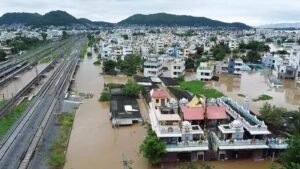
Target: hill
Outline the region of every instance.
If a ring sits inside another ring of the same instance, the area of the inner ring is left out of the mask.
[[[251,28],[251,27],[245,24],[236,22],[234,23],[228,23],[210,19],[208,18],[202,17],[198,17],[183,15],[176,15],[164,13],[158,13],[156,14],[150,14],[148,15],[138,14],[131,16],[126,19],[123,20],[118,23],[120,25],[136,25],[157,26],[191,26],[212,27],[219,27],[232,28],[247,29]]]
[[[42,16],[36,13],[7,13],[0,17],[0,25],[4,25],[5,24],[9,25],[14,24],[28,24],[32,22],[37,20],[42,17]]]
[[[78,24],[80,23],[80,21],[76,19],[76,18],[64,11],[52,11],[48,13],[47,13],[41,17],[31,23],[30,24],[30,25],[39,26],[46,26],[50,25],[59,26],[67,25]]]

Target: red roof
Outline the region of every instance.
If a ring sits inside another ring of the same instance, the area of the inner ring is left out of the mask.
[[[152,95],[150,95],[154,98],[168,98],[169,96],[167,92],[163,90],[153,90]]]
[[[185,120],[203,120],[204,118],[204,113],[205,109],[202,107],[182,107],[182,109],[181,109],[183,113],[184,119]]]
[[[208,106],[207,109],[207,117],[209,120],[213,120],[226,119],[227,117],[227,115],[225,109],[226,111],[226,107],[224,106]]]
[[[189,120],[187,121],[194,120],[204,120],[204,118],[205,108],[201,107],[182,107],[183,117],[184,115],[184,120]],[[227,117],[226,110],[225,112],[226,108],[225,106],[218,107],[220,106],[208,106],[207,109],[207,117],[209,120],[213,120],[226,119]]]

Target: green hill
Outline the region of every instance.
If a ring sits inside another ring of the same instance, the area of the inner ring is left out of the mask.
[[[118,24],[121,25],[136,25],[157,26],[191,26],[212,27],[217,27],[234,28],[247,29],[251,28],[251,27],[245,24],[236,22],[237,23],[228,23],[210,19],[208,18],[202,17],[198,17],[183,15],[176,15],[164,13],[158,13],[156,14],[150,14],[148,15],[138,14],[131,16],[126,19],[119,22]]]
[[[0,17],[0,25],[7,24],[7,25],[16,24],[28,24],[41,18],[41,15],[40,15],[36,13],[7,13]]]

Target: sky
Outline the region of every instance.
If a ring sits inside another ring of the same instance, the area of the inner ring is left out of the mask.
[[[281,23],[300,22],[300,0],[0,0],[0,15],[9,12],[31,12],[43,14],[53,10],[63,10],[78,18],[86,18],[95,21],[99,21],[118,22],[134,14],[148,14],[162,12],[181,15],[188,15],[208,17],[209,18],[226,22],[242,22],[252,26],[256,26],[273,23]]]

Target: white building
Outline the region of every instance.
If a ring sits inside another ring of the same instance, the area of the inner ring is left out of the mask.
[[[213,75],[214,67],[207,64],[209,63],[205,62],[201,62],[198,68],[197,69],[197,74],[196,76],[198,80],[204,81],[208,81],[212,79]]]
[[[147,77],[157,77],[161,75],[162,75],[163,71],[163,67],[161,59],[160,61],[157,56],[151,56],[153,57],[149,57],[144,63],[144,76]]]
[[[174,59],[171,63],[171,78],[177,78],[182,75],[185,75],[185,60],[182,58],[178,58]]]

